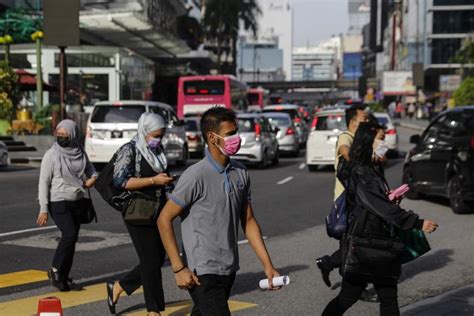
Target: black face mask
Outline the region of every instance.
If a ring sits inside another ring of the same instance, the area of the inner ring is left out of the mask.
[[[68,137],[58,136],[57,135],[56,139],[59,146],[64,147],[70,147],[72,146],[72,142]]]

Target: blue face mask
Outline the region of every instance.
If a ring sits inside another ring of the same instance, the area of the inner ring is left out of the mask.
[[[159,147],[161,143],[161,137],[156,137],[158,138],[151,138],[151,139],[147,141],[147,144],[150,149],[155,149]]]

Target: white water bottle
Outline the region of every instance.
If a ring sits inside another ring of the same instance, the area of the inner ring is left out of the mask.
[[[279,287],[290,284],[290,280],[289,276],[280,276],[278,277],[274,277],[273,280],[273,286],[275,287]],[[259,283],[259,287],[263,290],[269,289],[270,288],[269,284],[268,279],[261,279]]]

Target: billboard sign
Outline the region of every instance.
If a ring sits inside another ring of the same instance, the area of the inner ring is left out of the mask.
[[[440,78],[440,92],[453,92],[457,90],[461,84],[462,80],[460,75],[441,75]]]
[[[412,71],[387,71],[383,73],[383,88],[382,90],[384,95],[402,96],[405,95],[416,95],[416,89],[413,83],[413,78]]]
[[[80,4],[80,0],[49,0],[43,1],[44,31],[44,42],[46,45],[59,46],[78,46],[80,43],[79,16]]]
[[[362,76],[362,53],[358,52],[354,53],[344,53],[343,56],[343,75],[344,79],[351,80],[352,80],[356,79]]]

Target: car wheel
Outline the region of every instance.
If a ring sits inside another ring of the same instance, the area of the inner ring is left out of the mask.
[[[415,180],[413,174],[413,173],[410,167],[408,167],[404,169],[403,173],[402,182],[409,185],[410,190],[404,195],[409,199],[415,200],[420,198],[420,195],[416,188],[415,183],[414,185]]]
[[[471,212],[471,207],[467,204],[465,202],[462,198],[461,191],[462,185],[462,181],[460,175],[454,175],[450,180],[448,184],[448,194],[451,207],[455,214],[463,214]]]
[[[314,172],[318,171],[318,167],[320,166],[316,165],[308,165],[308,168],[310,172]]]
[[[183,150],[183,159],[176,162],[177,166],[186,166],[188,157],[188,148],[185,146]]]

